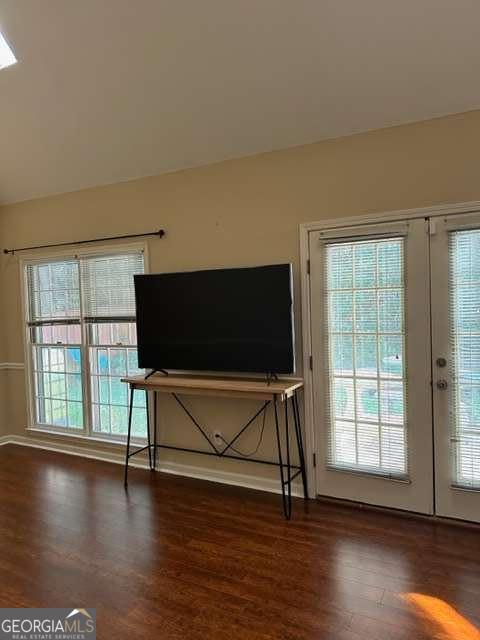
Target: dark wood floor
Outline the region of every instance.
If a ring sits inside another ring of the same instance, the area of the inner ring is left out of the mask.
[[[278,496],[167,475],[132,469],[128,496],[123,490],[121,466],[7,444],[0,448],[0,607],[96,607],[99,639],[236,639],[409,640],[437,638],[448,640],[480,639],[480,535],[477,530],[313,502],[307,515],[297,499],[293,520],[288,523],[282,519]]]

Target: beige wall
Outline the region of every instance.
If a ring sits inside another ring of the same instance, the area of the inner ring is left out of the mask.
[[[327,218],[480,199],[480,173],[478,159],[480,136],[480,111],[387,129],[222,163],[205,167],[6,206],[0,209],[0,236],[5,246],[22,246],[109,235],[135,233],[163,227],[167,232],[166,239],[149,241],[151,270],[155,271],[292,261],[295,269],[297,308],[297,330],[300,331],[299,294],[299,223]],[[0,268],[4,341],[0,351],[9,362],[23,361],[18,258],[1,256]],[[197,398],[190,402],[204,422],[211,420],[212,428],[239,423],[252,407],[251,403],[206,402]],[[21,370],[8,373],[7,395],[12,402],[8,418],[8,430],[22,434],[26,423],[24,378]],[[169,439],[190,440],[177,413],[168,410]],[[267,436],[263,452],[266,456],[274,455],[273,440]],[[229,469],[245,473],[245,467],[229,465]],[[196,464],[195,458],[184,455],[182,461]],[[242,444],[246,450],[255,441],[254,437]],[[254,472],[263,474],[263,468],[255,467]],[[198,463],[205,466],[203,457]]]

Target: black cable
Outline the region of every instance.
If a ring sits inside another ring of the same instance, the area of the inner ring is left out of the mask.
[[[251,457],[257,453],[261,445],[263,438],[266,422],[266,416],[267,410],[269,405],[266,405],[263,411],[263,420],[259,440],[256,447],[254,451],[250,453],[244,453],[232,446],[228,447],[233,451],[239,455],[246,457]],[[225,446],[226,445],[230,444],[218,433],[217,437],[224,442]]]

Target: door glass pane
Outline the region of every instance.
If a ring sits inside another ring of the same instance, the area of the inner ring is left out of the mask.
[[[326,319],[327,328],[329,387],[329,467],[345,469],[394,477],[406,477],[408,473],[406,437],[406,401],[404,296],[404,242],[402,238],[388,238],[326,244],[325,255]]]
[[[452,484],[466,488],[480,489],[480,230],[451,232],[449,240],[450,254],[450,277],[449,281],[450,303],[450,331],[452,396],[451,433],[453,472]]]

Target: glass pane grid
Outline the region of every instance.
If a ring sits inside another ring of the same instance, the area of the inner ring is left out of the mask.
[[[81,343],[81,328],[80,324],[68,325],[61,325],[57,324],[53,325],[46,325],[30,328],[31,341],[38,344],[53,345],[61,344],[80,345]]]
[[[124,346],[136,346],[137,342],[136,326],[135,322],[100,322],[89,324],[89,340],[92,345],[112,346],[113,347],[121,345]]]
[[[450,417],[452,450],[452,484],[463,488],[480,489],[480,230],[467,230],[449,233],[449,260],[450,330],[452,408]]]
[[[35,401],[38,423],[66,428],[82,429],[84,425],[83,412],[83,390],[81,370],[82,364],[81,351],[80,347],[52,347],[43,346],[34,348],[34,366],[33,370]]]
[[[121,378],[134,375],[139,375],[143,372],[138,367],[136,348],[101,346],[99,347],[90,347],[91,386],[92,392],[92,425],[93,431],[110,435],[126,435],[128,426],[128,384],[121,382]],[[136,392],[134,396],[134,402],[132,414],[132,435],[145,438],[147,417],[146,410],[146,392]]]
[[[407,476],[404,353],[405,349],[403,240],[399,237],[385,240],[369,240],[326,245],[327,343],[330,389],[329,466],[390,476]]]

